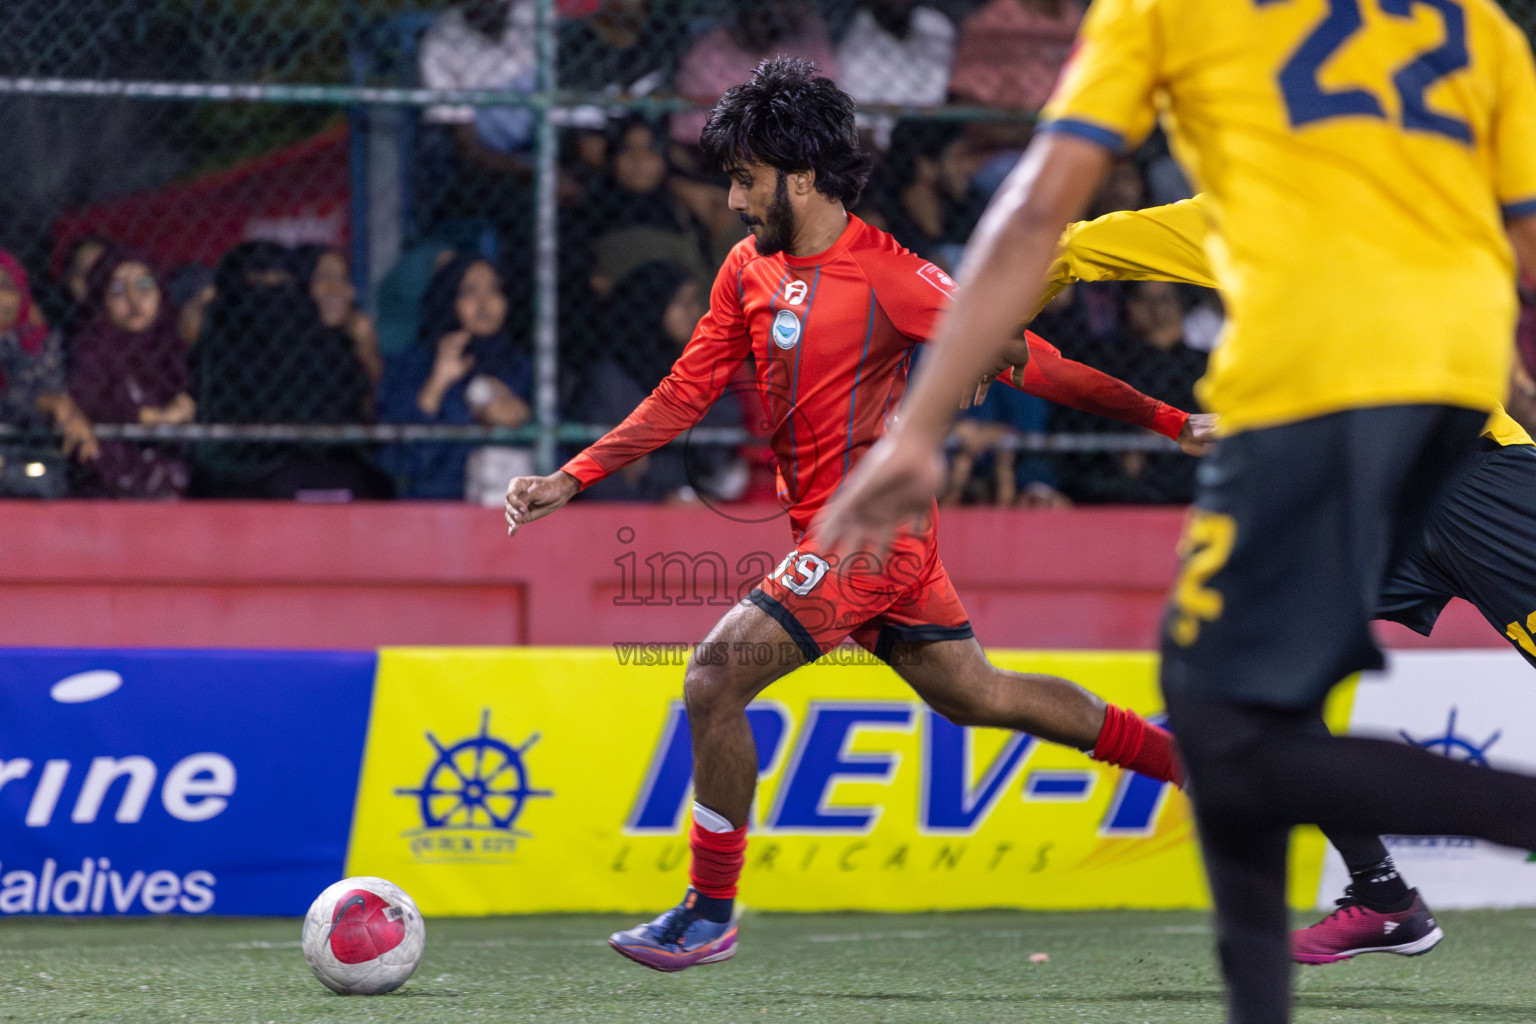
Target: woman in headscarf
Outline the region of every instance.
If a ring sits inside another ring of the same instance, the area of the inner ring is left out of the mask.
[[[584,422],[612,427],[630,414],[669,373],[706,309],[704,287],[690,268],[663,261],[647,261],[618,281],[609,299],[600,353],[583,381],[576,407]],[[588,499],[641,501],[688,500],[700,492],[710,497],[735,499],[747,481],[731,447],[687,443],[663,448],[583,491]],[[704,427],[734,427],[742,425],[742,405],[728,390],[699,423]]]
[[[113,243],[100,234],[88,233],[74,239],[67,247],[58,277],[50,284],[40,283],[38,300],[48,319],[60,333],[61,338],[70,339],[84,326],[88,316],[88,276],[95,263]]]
[[[382,419],[399,423],[477,424],[518,428],[531,418],[532,363],[507,331],[508,302],[495,266],[479,254],[459,253],[435,272],[424,297],[417,344],[387,360],[380,403]],[[465,444],[397,445],[388,455],[403,497],[461,499],[478,489],[465,477],[470,451]]]
[[[98,458],[100,450],[89,422],[67,393],[63,364],[63,345],[57,332],[50,331],[33,298],[25,268],[11,253],[0,249],[0,423],[21,428],[35,428],[40,435],[39,439],[16,442],[0,440],[0,494],[56,497],[65,494],[66,485],[63,460],[51,435],[54,426],[63,433],[62,454],[87,462]]]
[[[333,337],[345,339],[357,364],[367,376],[370,395],[382,377],[383,363],[376,329],[371,318],[356,306],[356,292],[346,257],[337,248],[318,245],[303,245],[296,250],[296,263],[301,287],[305,287],[314,303],[323,329]]]
[[[295,270],[293,251],[271,242],[248,242],[235,246],[220,262],[216,275],[216,296],[208,311],[203,336],[192,351],[200,421],[211,423],[248,424],[341,424],[365,421],[368,382],[346,335],[326,332],[315,303]],[[331,500],[390,497],[389,482],[353,448],[322,445],[241,442],[199,445],[194,488],[202,496]]]
[[[600,296],[606,296],[617,281],[643,263],[657,259],[684,265],[700,277],[707,276],[705,236],[703,230],[671,192],[664,134],[644,116],[633,115],[615,129],[605,188],[594,196],[584,212],[592,230],[590,288]]]
[[[83,327],[71,342],[69,392],[82,411],[95,422],[126,424],[180,424],[192,421],[196,407],[189,393],[186,359],[172,309],[145,257],[113,245],[98,258],[88,274]],[[178,446],[110,441],[101,444],[101,457],[80,476],[80,494],[109,497],[173,498],[186,494],[189,470]]]

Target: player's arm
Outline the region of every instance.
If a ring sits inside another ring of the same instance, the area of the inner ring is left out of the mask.
[[[998,379],[1021,391],[1071,408],[1150,430],[1176,441],[1189,454],[1201,455],[1214,440],[1214,416],[1207,414],[1191,414],[1147,395],[1121,380],[1087,365],[1064,357],[1056,347],[1030,331],[1025,336],[1032,356],[1023,368],[1001,375]]]
[[[1520,217],[1507,221],[1505,226],[1521,268],[1526,274],[1536,274],[1536,214]]]
[[[1035,138],[1019,167],[1010,175],[971,238],[966,270],[947,314],[940,320],[928,357],[920,365],[902,408],[899,432],[936,449],[942,444],[961,398],[971,392],[975,382],[994,370],[1043,293],[1045,276],[1056,254],[1057,242],[1070,220],[1086,206],[1109,167],[1112,155],[1103,146],[1071,135],[1051,133]]]
[[[1113,212],[1090,221],[1080,221],[1069,225],[1061,237],[1059,252],[1049,271],[1046,288],[1034,312],[1035,317],[1067,284],[1116,280],[1167,280],[1212,288],[1216,286],[1203,245],[1210,228],[1207,197],[1201,193],[1193,198],[1142,210]]]
[[[1502,51],[1498,52],[1497,81],[1498,93],[1491,133],[1493,187],[1504,215],[1506,231],[1522,272],[1526,275],[1536,275],[1536,64],[1524,33],[1507,19],[1502,19]]]
[[[1072,223],[1062,234],[1057,255],[1049,271],[1045,291],[1032,314],[1031,320],[1066,286],[1079,281],[1096,282],[1115,280],[1164,280],[1216,288],[1203,244],[1210,229],[1204,194],[1194,198],[1143,210],[1111,212],[1094,220]],[[983,401],[992,377],[983,378],[969,404],[978,405]],[[999,367],[997,376],[1005,376],[1009,367]],[[1014,369],[1024,365],[1020,359]]]
[[[739,261],[732,258],[721,268],[712,291],[710,307],[669,374],[623,422],[569,461],[553,475],[514,478],[509,484],[504,508],[509,537],[520,527],[558,510],[580,491],[666,444],[699,421],[720,396],[751,349],[740,305],[737,280]]]

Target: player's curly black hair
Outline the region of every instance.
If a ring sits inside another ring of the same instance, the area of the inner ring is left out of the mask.
[[[855,121],[856,102],[827,78],[817,75],[815,66],[807,60],[780,55],[761,62],[748,82],[728,89],[712,110],[700,139],[705,158],[726,172],[753,160],[787,173],[814,170],[816,190],[852,208],[858,201],[873,165],[860,141]]]

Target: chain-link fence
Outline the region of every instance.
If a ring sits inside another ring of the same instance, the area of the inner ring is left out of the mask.
[[[726,205],[726,183],[697,153],[704,110],[764,58],[780,52],[807,56],[857,99],[877,167],[857,213],[952,272],[981,210],[1023,147],[1083,12],[1072,0],[476,0],[423,7],[407,0],[10,0],[0,8],[0,121],[6,140],[0,216],[0,495],[466,498],[496,504],[509,475],[545,470],[626,415],[662,377],[703,309],[709,280],[745,227]],[[1187,501],[1194,464],[1166,443],[1000,388],[958,428],[950,501]],[[1214,295],[1153,283],[1070,288],[1035,326],[1067,353],[1185,409],[1222,319]],[[659,453],[594,489],[593,498],[773,500],[775,462],[753,411],[722,401],[684,445]],[[1172,202],[1189,189],[1158,139],[1116,167],[1093,212]]]

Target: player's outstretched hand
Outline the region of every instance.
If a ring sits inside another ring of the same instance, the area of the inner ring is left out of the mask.
[[[812,529],[821,547],[844,556],[861,550],[884,556],[898,527],[927,513],[946,477],[945,460],[933,446],[899,431],[880,440],[860,462],[833,500],[819,513]]]
[[[1199,456],[1206,454],[1217,440],[1216,423],[1217,415],[1208,413],[1190,414],[1176,441],[1184,453]]]
[[[549,476],[530,476],[513,478],[508,485],[504,508],[509,537],[513,537],[520,527],[548,515],[565,505],[579,491],[579,483],[575,478],[561,470]]]

